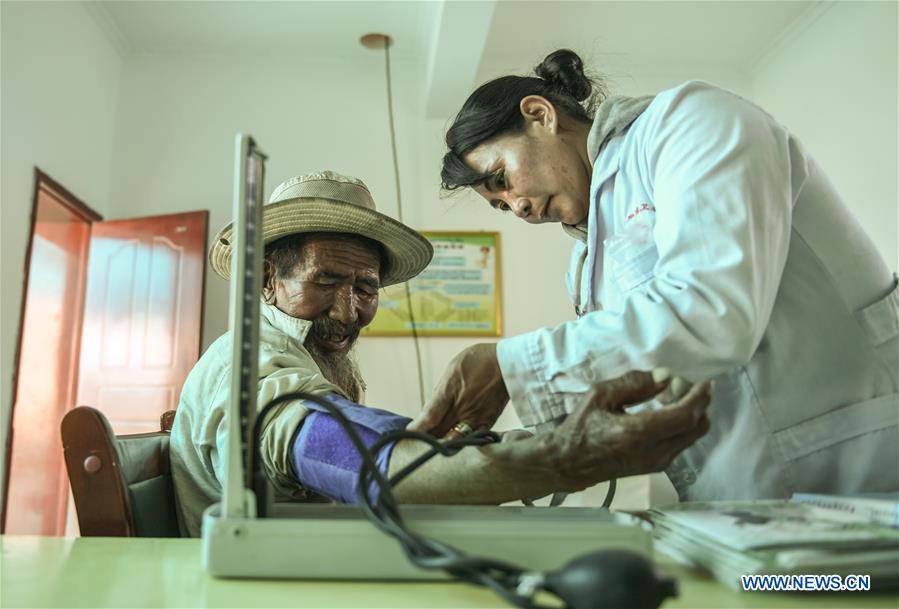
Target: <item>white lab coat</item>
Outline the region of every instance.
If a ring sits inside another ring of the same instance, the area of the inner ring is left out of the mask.
[[[737,96],[704,83],[690,82],[659,94],[625,132],[590,154],[594,162],[587,239],[575,245],[567,283],[573,300],[582,304],[577,320],[501,341],[497,350],[506,385],[523,424],[536,425],[572,411],[592,384],[632,370],[666,366],[692,380],[715,378],[710,433],[676,459],[667,472],[682,500],[786,497],[797,491],[845,493],[899,489],[899,291],[896,279],[816,163],[789,132],[758,107]],[[584,259],[579,283],[577,266]]]

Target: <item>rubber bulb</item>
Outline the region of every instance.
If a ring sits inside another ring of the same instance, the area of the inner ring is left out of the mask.
[[[659,575],[651,562],[642,556],[627,550],[612,549],[591,553],[575,558],[557,571],[548,573],[542,587],[558,596],[569,609],[657,609],[667,597],[677,597],[676,581]]]

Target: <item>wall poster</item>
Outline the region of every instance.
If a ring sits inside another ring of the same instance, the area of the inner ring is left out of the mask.
[[[496,337],[502,335],[501,308],[500,234],[496,232],[467,232],[421,231],[434,247],[434,257],[427,269],[408,283],[415,327],[419,336],[485,336]],[[399,284],[381,290],[378,313],[373,321],[362,333],[371,336],[412,336],[412,327],[405,285]]]

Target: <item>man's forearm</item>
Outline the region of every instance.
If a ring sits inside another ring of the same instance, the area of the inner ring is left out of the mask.
[[[560,454],[559,443],[552,433],[479,447],[466,447],[451,457],[435,456],[399,484],[394,491],[398,500],[407,503],[451,503],[496,504],[528,497],[541,496],[559,490],[574,490],[564,485],[564,466],[556,456]],[[297,479],[305,487],[338,501],[352,503],[357,499],[357,475],[363,461],[338,420],[322,408],[308,415],[295,437],[292,450]],[[351,421],[363,444],[370,447],[378,438],[391,431],[404,428],[409,419],[387,412],[361,406],[336,396],[325,396],[327,400]],[[381,471],[394,475],[429,449],[427,444],[410,440],[401,440],[379,452],[377,458]]]
[[[555,448],[548,434],[527,439],[478,447],[467,447],[450,457],[436,455],[395,487],[394,494],[398,501],[408,503],[497,504],[529,497],[543,496],[559,490],[577,490],[560,477],[555,459]],[[427,450],[427,445],[405,439],[397,443],[391,457],[388,473],[391,477]]]
[[[629,414],[625,406],[645,402],[668,388],[668,377],[657,379],[647,372],[633,372],[598,385],[583,404],[555,429],[526,439],[476,447],[466,447],[451,457],[436,456],[398,484],[394,492],[398,500],[409,503],[451,503],[494,504],[561,491],[572,492],[612,478],[665,470],[678,454],[710,429],[706,410],[711,400],[711,385],[708,381],[687,389],[683,396],[674,395],[664,409]],[[327,412],[311,413],[296,435],[292,450],[299,483],[336,500],[354,502],[362,459],[336,419]],[[326,397],[353,422],[365,445],[372,446],[382,435],[407,426],[408,418],[360,406],[335,396]],[[428,445],[404,439],[379,452],[379,469],[393,476],[428,450]]]

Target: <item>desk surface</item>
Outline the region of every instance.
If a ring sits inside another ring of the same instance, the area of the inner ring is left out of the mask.
[[[267,580],[219,580],[206,574],[200,563],[200,541],[188,539],[65,538],[5,536],[1,539],[0,604],[3,608],[24,607],[349,607],[384,608],[424,607],[510,607],[489,591],[465,584],[433,583],[289,581]],[[663,571],[679,580],[680,597],[666,602],[664,608],[790,608],[795,607],[838,608],[898,607],[899,596],[864,593],[818,594],[742,593],[733,591],[698,573],[661,558],[659,563]]]

